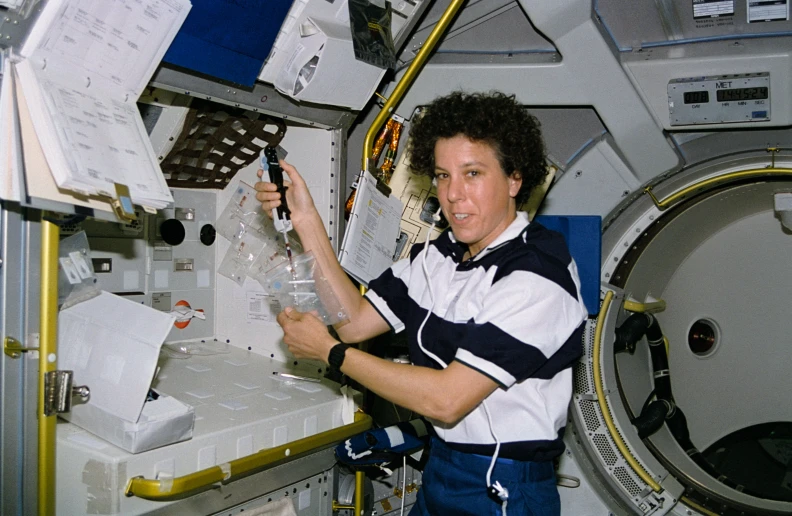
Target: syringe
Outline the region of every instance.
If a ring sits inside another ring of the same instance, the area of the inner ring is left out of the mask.
[[[272,209],[273,222],[276,230],[283,235],[286,250],[290,265],[293,278],[296,280],[296,272],[294,265],[292,253],[288,237],[288,232],[293,228],[290,218],[290,211],[287,204],[285,190],[283,183],[283,170],[280,165],[275,147],[268,146],[264,150],[261,160],[262,169],[269,172],[270,182],[274,183],[277,187],[278,192],[281,194],[281,206]]]

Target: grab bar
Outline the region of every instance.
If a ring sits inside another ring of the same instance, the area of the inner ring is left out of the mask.
[[[208,488],[217,483],[227,483],[247,474],[293,460],[342,441],[352,436],[367,430],[372,426],[372,417],[359,411],[355,416],[355,422],[279,446],[262,450],[256,453],[180,477],[154,480],[138,476],[130,479],[125,490],[125,495],[129,497],[135,496],[144,499],[156,501],[167,500],[178,496]]]

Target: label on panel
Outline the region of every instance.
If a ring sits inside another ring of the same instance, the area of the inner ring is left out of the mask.
[[[789,0],[747,0],[747,19],[748,23],[761,22],[765,22],[781,20],[787,20],[789,16]]]
[[[152,308],[162,311],[169,312],[172,310],[171,297],[171,292],[161,292],[159,293],[152,293]]]
[[[693,0],[693,18],[714,17],[734,14],[734,0]]]

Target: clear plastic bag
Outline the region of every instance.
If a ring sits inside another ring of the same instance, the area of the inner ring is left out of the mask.
[[[285,262],[289,262],[283,237],[275,228],[273,223],[264,213],[259,202],[255,198],[255,189],[241,181],[235,192],[216,223],[217,232],[230,241],[231,245],[219,267],[218,273],[231,279],[241,286],[249,275],[260,282],[271,269]],[[291,244],[293,253],[298,254],[302,252],[300,243],[293,240]]]
[[[315,312],[324,323],[329,325],[338,323],[348,318],[344,308],[338,300],[311,252],[310,251],[294,257],[294,267],[292,268],[288,261],[279,265],[268,272],[261,283],[270,295],[276,298],[282,307],[292,307],[301,312]]]
[[[225,255],[218,269],[218,273],[234,281],[240,286],[242,286],[249,273],[250,268],[259,256],[262,250],[266,246],[264,242],[258,238],[256,233],[246,232],[240,238],[233,241]]]
[[[96,284],[97,280],[93,267],[87,236],[85,232],[81,231],[60,241],[59,246],[58,300],[59,306],[63,309],[99,295],[100,291]]]
[[[266,235],[264,239],[264,247],[257,258],[252,265],[249,271],[249,276],[263,284],[266,279],[266,275],[279,266],[285,264],[289,263],[288,255],[285,246],[284,238],[278,233],[274,234],[278,236]],[[290,240],[290,245],[293,256],[302,254],[303,250],[300,242],[295,238]]]
[[[198,342],[194,341],[187,342],[167,343],[162,346],[161,351],[161,355],[168,358],[185,359],[191,356],[206,356],[222,354],[226,354],[230,352],[229,346],[226,342],[222,342],[215,339],[211,341],[202,341]]]
[[[241,181],[216,223],[216,232],[234,244],[249,232],[263,232],[266,218],[259,202],[255,198],[256,191],[253,187]]]

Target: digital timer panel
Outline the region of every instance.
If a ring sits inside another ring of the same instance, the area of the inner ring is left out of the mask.
[[[716,90],[716,98],[718,102],[743,101],[747,100],[768,99],[769,97],[769,88],[765,87],[757,87],[753,88],[747,88],[725,89]]]
[[[667,84],[670,126],[681,126],[746,122],[761,122],[770,121],[770,77],[768,72],[674,79]]]

